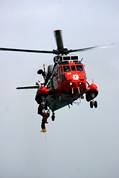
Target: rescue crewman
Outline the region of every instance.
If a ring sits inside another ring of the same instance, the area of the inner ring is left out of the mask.
[[[41,132],[46,132],[46,129],[45,124],[49,123],[48,122],[47,120],[50,115],[49,110],[44,110],[42,113],[42,118],[43,116],[41,124]]]

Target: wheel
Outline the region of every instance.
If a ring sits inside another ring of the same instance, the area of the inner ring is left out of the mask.
[[[95,102],[93,104],[96,109],[98,105],[97,102],[98,101],[93,101]]]
[[[93,108],[94,104],[93,101],[90,101],[90,108]]]

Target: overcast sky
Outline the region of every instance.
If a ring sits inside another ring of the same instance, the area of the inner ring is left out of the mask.
[[[18,86],[31,85],[40,79],[36,72],[41,67],[44,62],[47,65],[52,63],[53,55],[41,54],[31,54],[7,52],[0,52],[0,178],[24,178],[28,177],[33,178],[105,178],[119,178],[119,85],[119,0],[64,0],[43,0],[19,0],[0,0],[0,47],[5,47],[52,50],[56,48],[54,37],[53,30],[58,29],[62,29],[64,42],[65,47],[72,48],[80,48],[95,45],[103,45],[115,42],[118,45],[104,49],[99,49],[78,54],[81,57],[83,57],[89,81],[95,81],[99,87],[99,95],[97,98],[99,105],[98,109],[90,109],[89,104],[84,99],[79,106],[74,104],[71,109],[66,107],[56,112],[56,121],[52,123],[49,118],[48,131],[46,135],[40,133],[40,124],[41,118],[37,114],[37,104],[34,99],[36,91],[32,90],[17,91],[15,88]]]

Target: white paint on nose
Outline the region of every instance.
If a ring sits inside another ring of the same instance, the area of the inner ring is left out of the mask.
[[[77,74],[73,74],[73,80],[79,80],[79,75]]]

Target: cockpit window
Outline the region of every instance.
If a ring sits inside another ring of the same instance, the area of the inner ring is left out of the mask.
[[[76,68],[78,71],[83,71],[83,67],[81,65],[77,65]]]
[[[70,71],[70,67],[68,66],[63,66],[64,72],[66,72]]]
[[[72,71],[76,71],[75,65],[72,65],[71,68]]]

